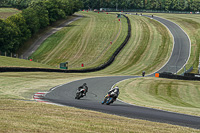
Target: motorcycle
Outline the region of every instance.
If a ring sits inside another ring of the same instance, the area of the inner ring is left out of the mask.
[[[112,96],[114,95],[108,94],[104,97],[104,101],[103,99],[102,104],[106,103],[106,105],[109,105],[115,101],[114,97]]]
[[[84,94],[85,90],[86,89],[82,89],[79,91],[78,89],[76,93],[75,99],[79,99],[85,96]]]

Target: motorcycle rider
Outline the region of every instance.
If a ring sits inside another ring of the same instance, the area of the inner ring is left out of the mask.
[[[87,91],[88,93],[88,88],[86,83],[85,82],[82,86],[78,87],[78,91],[82,90],[80,89],[85,89],[84,94],[83,92],[83,96],[86,96]]]
[[[114,102],[117,98],[119,94],[119,87],[117,86],[113,88],[111,88],[108,92],[109,95],[110,93],[111,97],[113,97]],[[105,97],[104,101],[101,103],[104,104],[105,103],[105,99],[108,97]]]
[[[145,75],[145,71],[143,71],[142,74],[143,78]]]

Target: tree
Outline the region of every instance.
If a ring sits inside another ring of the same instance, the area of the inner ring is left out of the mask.
[[[4,28],[1,32],[2,35],[3,33],[3,48],[2,50],[7,52],[8,53],[14,52],[15,50],[14,46],[18,46],[19,44],[19,39],[20,35],[19,37],[20,32],[19,28],[14,24],[16,23],[14,23],[8,19],[7,19],[3,22],[5,23],[5,27]]]
[[[45,8],[48,10],[49,14],[49,19],[50,23],[52,23],[59,19],[66,17],[65,16],[65,12],[61,9],[59,9],[59,2],[61,1],[55,0],[48,0],[50,1],[45,1]]]
[[[28,27],[28,28],[31,32],[32,34],[36,33],[39,29],[40,27],[39,18],[38,18],[36,10],[35,10],[32,8],[28,8],[23,10],[22,9],[22,14],[26,21],[26,23]]]
[[[171,0],[166,0],[165,3],[165,10],[168,11],[170,10],[171,6]]]
[[[5,34],[5,27],[6,29],[4,21],[1,19],[0,20],[0,51],[3,52],[5,51],[5,47],[4,49],[5,45],[5,37],[3,36],[5,36],[4,32]]]
[[[33,8],[36,13],[39,20],[39,22],[40,28],[44,28],[49,25],[49,12],[46,7],[46,5],[44,1],[39,1],[35,3],[32,3],[30,7],[31,8]]]
[[[29,30],[27,25],[26,22],[25,18],[21,15],[23,14],[18,13],[20,14],[16,14],[11,16],[7,18],[7,22],[8,21],[12,23],[18,28],[14,29],[18,32],[18,36],[14,37],[16,38],[16,42],[14,43],[13,50],[14,51],[18,50],[18,48],[22,46],[26,40],[27,41],[31,36],[31,31]]]

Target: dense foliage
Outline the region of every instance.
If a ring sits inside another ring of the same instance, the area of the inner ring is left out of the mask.
[[[142,9],[153,10],[157,10],[176,11],[199,11],[200,9],[200,0],[82,0],[84,4],[84,8],[86,9],[91,8],[91,9],[108,8],[127,9]]]
[[[79,10],[82,6],[81,2],[78,0],[7,0],[5,1],[1,1],[1,4],[8,5],[10,5],[17,8],[22,9],[22,12],[9,17],[8,18],[4,20],[0,20],[0,51],[9,53],[17,51],[24,43],[26,41],[35,33],[40,29],[44,28],[50,24],[60,19],[65,18],[65,16],[68,16]]]

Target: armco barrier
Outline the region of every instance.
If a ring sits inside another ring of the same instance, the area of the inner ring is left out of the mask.
[[[128,33],[124,41],[119,47],[113,54],[109,60],[105,63],[104,64],[94,68],[83,69],[79,70],[69,70],[53,69],[36,68],[29,68],[13,67],[0,67],[0,72],[56,72],[73,73],[82,73],[93,72],[101,70],[107,67],[112,64],[112,63],[121,50],[122,50],[129,40],[131,35],[131,26],[129,18],[127,16],[123,15],[127,20],[128,26]]]
[[[183,75],[176,75],[171,73],[163,72],[164,73],[159,73],[159,77],[164,78],[174,79],[185,80],[200,80],[200,74],[194,74],[186,73]]]

